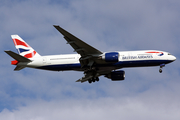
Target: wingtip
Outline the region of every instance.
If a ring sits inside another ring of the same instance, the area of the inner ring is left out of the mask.
[[[53,25],[54,27],[58,27],[60,25]]]
[[[81,82],[80,78],[79,80],[75,81],[77,82]]]
[[[11,50],[4,50],[5,53],[7,53]]]

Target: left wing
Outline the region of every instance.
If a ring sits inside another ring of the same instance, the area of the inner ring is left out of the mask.
[[[74,48],[74,52],[75,51],[83,57],[84,57],[95,54],[102,54],[102,52],[91,46],[81,40],[65,30],[59,26],[54,25],[54,26],[64,37],[68,44],[69,44]]]
[[[67,44],[70,44],[74,49],[74,51],[81,55],[81,58],[79,60],[81,64],[81,67],[87,66],[92,67],[95,62],[94,60],[95,56],[95,55],[99,55],[103,53],[102,52],[91,46],[81,40],[75,36],[68,32],[62,28],[58,26],[54,25],[54,26],[64,37],[64,38],[67,42]]]
[[[81,64],[81,68],[86,67],[85,71],[84,72],[85,76],[80,79],[75,82],[83,82],[87,81],[91,82],[96,80],[97,81],[100,79],[97,77],[104,74],[101,74],[99,70],[93,69],[93,66],[95,62],[96,64],[96,60],[100,57],[98,56],[104,53],[86,43],[81,40],[75,36],[70,33],[59,26],[54,25],[54,26],[64,37],[67,42],[67,44],[69,44],[73,47],[74,51],[81,55],[81,58],[79,60]],[[110,70],[105,71],[107,72],[107,71],[109,72]]]

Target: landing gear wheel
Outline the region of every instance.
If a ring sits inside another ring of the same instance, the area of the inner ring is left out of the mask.
[[[95,82],[95,78],[92,78],[92,81]]]
[[[92,81],[92,80],[88,80],[88,81],[91,85]]]
[[[160,67],[159,72],[162,73],[162,68],[165,67],[165,64],[160,64]]]
[[[96,81],[99,81],[99,79],[100,78],[96,77]]]

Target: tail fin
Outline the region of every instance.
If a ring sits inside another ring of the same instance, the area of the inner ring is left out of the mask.
[[[31,47],[20,37],[17,35],[11,35],[12,38],[14,43],[17,50],[20,55],[25,57],[26,58],[30,58],[39,57],[40,55]]]

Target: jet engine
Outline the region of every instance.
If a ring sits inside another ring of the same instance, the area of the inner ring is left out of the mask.
[[[104,53],[106,54],[102,56],[102,59],[106,61],[107,62],[118,62],[119,60],[119,53],[117,52],[110,52],[108,53]]]
[[[125,79],[125,71],[121,70],[119,71],[113,71],[107,75],[104,77],[106,77],[112,80],[113,81],[120,81]]]

